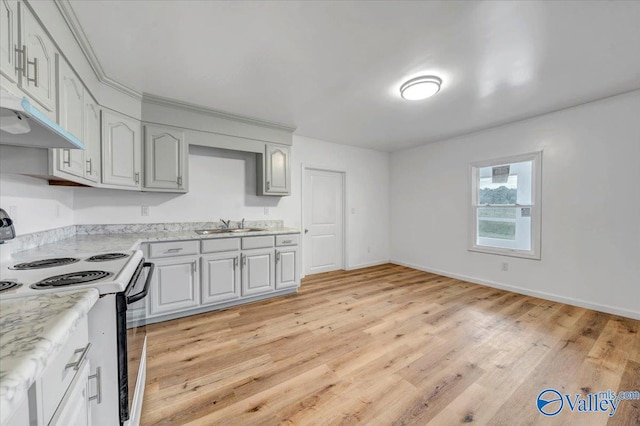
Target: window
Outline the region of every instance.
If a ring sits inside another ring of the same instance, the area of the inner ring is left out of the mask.
[[[475,163],[471,165],[472,195],[470,250],[488,253],[536,259],[540,259],[540,219],[541,159],[541,152]]]

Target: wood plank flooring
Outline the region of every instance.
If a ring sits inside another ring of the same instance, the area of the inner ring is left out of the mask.
[[[548,388],[575,395],[608,390],[631,391],[640,389],[640,322],[624,318],[468,283],[395,265],[384,265],[348,272],[333,272],[306,277],[298,294],[244,306],[156,324],[148,327],[147,387],[142,410],[142,425],[264,425],[279,424],[314,425],[343,424],[384,425],[392,424],[443,425],[466,423],[501,425],[527,424],[640,425],[640,400],[622,401],[614,417],[604,413],[572,413],[566,407],[556,417],[544,417],[536,409],[536,398],[541,391]]]

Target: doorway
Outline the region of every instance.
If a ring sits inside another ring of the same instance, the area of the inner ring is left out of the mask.
[[[303,240],[304,270],[305,275],[344,269],[344,194],[345,174],[341,172],[308,168],[304,168],[303,205],[303,223],[304,227]]]

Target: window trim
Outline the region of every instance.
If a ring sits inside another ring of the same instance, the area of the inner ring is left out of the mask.
[[[542,151],[474,162],[470,163],[469,167],[470,187],[469,232],[468,251],[537,260],[541,260],[541,229],[542,225],[541,210],[542,195],[541,191],[542,181]],[[525,250],[495,247],[486,246],[477,244],[477,225],[476,210],[479,206],[477,202],[479,179],[479,168],[521,162],[532,161],[532,178],[531,221],[531,250]]]

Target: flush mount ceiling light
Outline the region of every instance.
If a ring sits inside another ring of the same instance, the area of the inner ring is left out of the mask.
[[[414,78],[406,82],[401,86],[400,91],[402,98],[409,100],[420,100],[428,98],[436,94],[440,89],[442,83],[441,79],[435,76],[419,76],[421,77]]]

